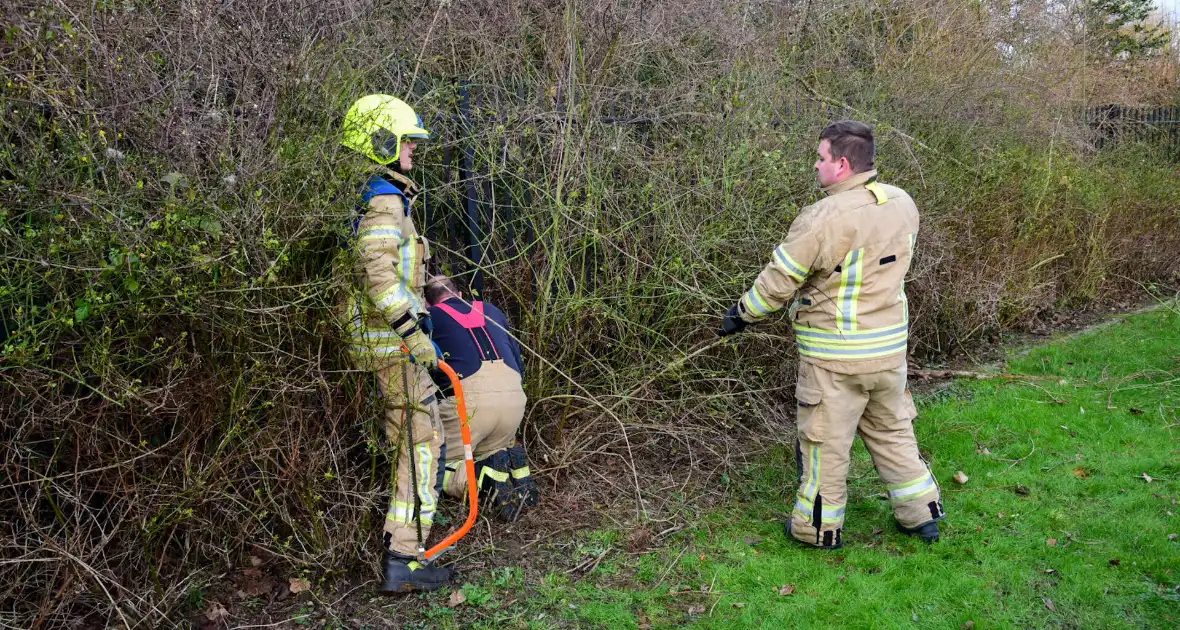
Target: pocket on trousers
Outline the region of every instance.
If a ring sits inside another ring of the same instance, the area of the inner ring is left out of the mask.
[[[811,442],[822,443],[822,436],[817,430],[817,421],[821,412],[823,394],[821,390],[798,383],[796,388],[797,410],[797,431],[799,436]]]
[[[907,387],[903,394],[902,410],[905,415],[905,418],[910,421],[916,420],[918,413],[910,391]]]

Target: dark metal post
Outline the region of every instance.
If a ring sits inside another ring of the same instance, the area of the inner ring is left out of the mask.
[[[482,298],[484,287],[482,269],[483,256],[481,244],[482,231],[480,225],[477,193],[475,181],[474,162],[473,128],[471,111],[470,92],[470,81],[462,81],[460,85],[460,110],[464,133],[468,136],[465,140],[461,167],[461,177],[465,183],[465,204],[468,238],[468,258],[473,262],[474,270],[469,286],[474,297]]]

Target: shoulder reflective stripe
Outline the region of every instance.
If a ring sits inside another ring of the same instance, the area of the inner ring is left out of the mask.
[[[763,298],[755,287],[751,287],[743,296],[742,299],[748,311],[759,317],[769,314],[773,310],[770,306]]]
[[[861,359],[883,357],[904,350],[908,344],[907,339],[886,346],[880,347],[850,348],[832,348],[810,345],[799,340],[798,345],[799,354],[817,358],[850,359]]]
[[[867,184],[865,186],[875,197],[877,205],[884,204],[889,200],[884,190],[879,183],[874,181]]]
[[[805,281],[810,270],[797,263],[789,256],[784,247],[781,245],[774,250],[774,258],[786,272],[797,280],[801,282]]]
[[[911,500],[924,494],[934,488],[936,484],[931,474],[927,472],[926,474],[915,480],[902,484],[898,484],[889,486],[889,493],[891,501],[895,503]]]
[[[857,323],[856,310],[862,282],[862,273],[864,248],[851,251],[846,257],[842,266],[839,294],[839,306],[836,315],[838,329],[852,331],[857,329]]]

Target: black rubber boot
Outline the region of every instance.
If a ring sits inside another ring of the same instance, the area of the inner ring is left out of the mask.
[[[509,457],[506,450],[500,450],[486,457],[476,463],[476,477],[479,483],[479,493],[480,503],[488,513],[501,521],[514,522],[519,512],[519,503],[516,499],[511,481]]]
[[[835,544],[826,546],[820,545],[811,545],[794,537],[792,533],[792,520],[789,516],[784,525],[784,532],[786,537],[800,544],[805,546],[829,551],[838,550],[843,547],[842,536],[837,536],[837,541]]]
[[[433,591],[443,587],[450,583],[453,578],[454,572],[447,568],[421,564],[414,558],[386,551],[383,562],[384,567],[384,581],[377,589],[378,594],[389,595],[422,591]]]
[[[536,507],[539,503],[540,494],[538,486],[529,469],[526,453],[523,446],[517,445],[507,449],[513,487],[521,502],[522,507]]]
[[[925,543],[930,544],[939,541],[940,537],[939,527],[937,521],[930,521],[915,528],[908,528],[903,526],[897,522],[897,527],[900,532],[909,535],[918,535]]]

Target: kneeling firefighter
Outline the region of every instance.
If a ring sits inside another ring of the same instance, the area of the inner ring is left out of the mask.
[[[429,248],[412,221],[410,207],[419,189],[406,175],[412,167],[416,141],[430,137],[419,116],[404,102],[390,95],[376,94],[360,98],[349,109],[344,120],[342,144],[379,165],[362,189],[362,201],[352,228],[351,245],[356,252],[351,293],[342,307],[344,326],[350,339],[352,359],[358,368],[375,374],[383,403],[392,470],[391,500],[383,528],[383,582],[377,591],[386,594],[441,588],[453,579],[452,570],[420,562],[435,510],[446,459],[435,386],[428,369],[438,366],[438,352],[430,338],[430,327],[423,292]]]
[[[510,522],[516,520],[524,508],[537,506],[540,492],[529,469],[524,448],[515,439],[524,415],[527,399],[522,386],[523,363],[518,342],[508,334],[509,323],[505,314],[494,305],[479,301],[467,302],[449,278],[437,276],[430,279],[425,291],[434,328],[433,338],[448,362],[460,377],[470,416],[469,423],[481,502],[499,519]],[[447,377],[434,373],[441,393],[440,413],[448,445],[460,445],[460,418]],[[442,489],[449,495],[462,499],[467,493],[468,477],[461,460],[446,465]]]

